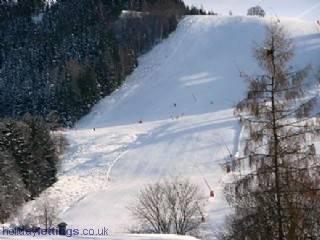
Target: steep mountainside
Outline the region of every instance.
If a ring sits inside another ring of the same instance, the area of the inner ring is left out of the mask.
[[[188,10],[180,0],[153,1],[147,0],[116,1],[112,0],[73,0],[69,1],[59,0],[45,8],[44,0],[30,1],[18,1],[10,0],[0,2],[0,117],[10,117],[19,118],[26,113],[46,117],[48,121],[54,125],[64,125],[71,126],[74,122],[87,113],[95,103],[121,86],[126,76],[131,73],[137,64],[137,57],[144,53],[175,30],[178,21]],[[135,10],[140,14],[121,14],[124,9]]]
[[[73,130],[67,132],[66,135],[70,142],[69,150],[64,159],[58,182],[47,192],[56,197],[61,207],[61,216],[70,226],[83,227],[91,227],[108,226],[110,233],[125,232],[134,225],[127,208],[143,185],[164,178],[178,176],[190,178],[201,186],[208,199],[208,214],[204,227],[208,239],[213,239],[212,234],[223,222],[225,215],[229,212],[223,193],[224,181],[229,177],[221,166],[229,160],[229,156],[237,154],[241,130],[237,120],[233,115],[233,106],[242,98],[246,86],[240,76],[240,72],[255,73],[260,72],[252,56],[252,46],[260,43],[264,37],[265,25],[278,19],[247,17],[224,17],[209,16],[205,17],[187,17],[180,24],[176,32],[149,53],[139,59],[139,66],[127,79],[126,83],[117,91],[100,101],[89,114],[78,122]],[[319,29],[314,23],[291,19],[281,18],[280,22],[292,36],[297,47],[296,56],[293,66],[300,67],[310,63],[315,68],[309,78],[313,79],[319,67],[320,41]],[[215,190],[215,198],[209,198],[209,190]]]

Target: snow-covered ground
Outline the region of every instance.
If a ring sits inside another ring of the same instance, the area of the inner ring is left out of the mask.
[[[304,20],[314,21],[319,20],[320,4],[319,0],[280,0],[282,1],[276,0],[225,0],[221,1],[205,0],[183,0],[188,5],[193,5],[198,7],[202,7],[207,10],[211,10],[220,15],[229,15],[229,11],[232,11],[234,15],[245,15],[250,7],[258,5],[262,7],[266,12],[267,16],[281,16],[296,17],[300,18]]]
[[[93,108],[92,112],[79,121],[75,128],[65,133],[70,145],[63,161],[58,182],[48,190],[49,197],[55,196],[55,200],[61,211],[61,219],[76,228],[92,228],[107,227],[111,236],[107,239],[131,239],[128,235],[124,237],[115,237],[119,234],[134,228],[134,222],[130,215],[128,208],[141,188],[146,184],[165,178],[179,176],[190,179],[199,184],[208,200],[206,222],[203,227],[205,233],[202,239],[213,239],[213,233],[221,227],[225,216],[229,210],[222,192],[227,175],[221,166],[228,160],[230,154],[236,154],[239,141],[240,129],[237,119],[233,115],[233,106],[242,98],[245,91],[245,83],[240,77],[240,71],[256,74],[259,70],[252,56],[252,48],[264,39],[265,24],[276,20],[242,17],[193,16],[185,18],[180,24],[177,31],[147,54],[139,59],[139,66],[120,89],[104,99]],[[320,31],[313,22],[304,22],[299,20],[282,18],[281,22],[292,35],[298,48],[294,66],[299,67],[309,63],[320,68]],[[157,238],[132,236],[132,239],[181,239],[172,237]],[[204,177],[208,182],[211,189],[215,191],[215,198],[209,198],[209,189],[205,183]]]
[[[50,235],[52,236],[42,236],[36,235],[26,236],[28,235],[20,236],[14,236],[14,240],[33,240],[37,239],[44,240],[63,240],[67,239],[78,240],[88,240],[86,239],[95,240],[147,240],[198,240],[196,239],[188,236],[188,237],[173,235],[157,235],[129,234],[117,234],[113,236],[99,237],[93,237],[95,236],[87,237],[83,236],[79,237],[56,236]],[[8,240],[13,239],[12,236],[8,236],[2,235],[0,238],[2,240]]]

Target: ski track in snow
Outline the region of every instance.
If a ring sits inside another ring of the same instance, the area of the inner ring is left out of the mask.
[[[61,218],[71,226],[81,228],[108,226],[111,233],[122,233],[133,227],[134,222],[127,209],[140,189],[146,184],[165,178],[180,176],[190,178],[200,186],[208,199],[208,214],[202,239],[213,239],[213,234],[223,223],[225,215],[230,211],[223,196],[223,186],[228,177],[220,165],[227,161],[230,153],[235,154],[241,149],[240,138],[240,129],[237,120],[233,115],[233,106],[242,98],[245,91],[245,84],[238,74],[241,69],[249,73],[260,72],[252,56],[252,47],[263,40],[265,24],[275,20],[250,17],[231,17],[195,16],[185,18],[173,34],[139,59],[139,66],[128,78],[121,88],[102,100],[93,108],[92,112],[79,121],[75,128],[65,133],[70,144],[63,160],[57,183],[46,192],[51,196],[58,196],[57,202],[61,209]],[[319,67],[320,39],[316,24],[293,19],[281,19],[282,24],[286,27],[299,47],[294,65],[298,67],[310,63]],[[203,175],[216,195],[214,199],[209,199],[209,190],[203,180]],[[25,209],[31,209],[33,203],[29,203]]]

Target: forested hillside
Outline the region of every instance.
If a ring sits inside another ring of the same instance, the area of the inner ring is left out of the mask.
[[[45,0],[0,0],[0,174],[0,222],[4,221],[24,202],[36,197],[44,190],[55,182],[59,164],[58,159],[58,146],[48,130],[62,126],[71,126],[74,122],[87,113],[95,103],[118,88],[137,65],[137,58],[175,30],[181,17],[186,14],[206,14],[202,10],[195,8],[188,9],[181,0],[62,0],[49,2]]]
[[[18,121],[6,119],[0,122],[0,204],[0,222],[4,221],[25,201],[32,199],[40,194],[44,190],[55,182],[58,162],[58,153],[52,138],[43,119],[26,115],[22,121]]]
[[[185,7],[184,3],[180,0],[133,0],[129,1],[113,0],[59,0],[49,5],[43,0],[32,1],[28,0],[15,1],[11,0],[0,0],[0,9],[0,117],[9,117],[20,118],[25,114],[40,115],[44,117],[55,126],[60,125],[70,126],[78,119],[89,111],[93,104],[119,87],[127,76],[137,65],[137,57],[148,50],[158,41],[166,37],[175,29],[180,18],[186,13],[203,13]]]

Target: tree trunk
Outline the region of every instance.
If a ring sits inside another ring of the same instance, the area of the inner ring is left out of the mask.
[[[275,174],[276,196],[277,209],[278,219],[278,238],[279,240],[283,240],[284,239],[283,228],[282,218],[281,207],[281,189],[279,175],[279,157],[278,159],[279,153],[279,142],[277,130],[277,125],[276,112],[277,112],[275,100],[275,92],[276,84],[275,86],[276,75],[275,54],[274,37],[272,37],[272,47],[271,52],[273,73],[272,74],[272,89],[271,94],[272,94],[271,98],[272,102],[271,101],[272,107],[272,117],[273,125],[272,130],[273,128],[274,147],[274,151],[273,156],[274,160]]]

